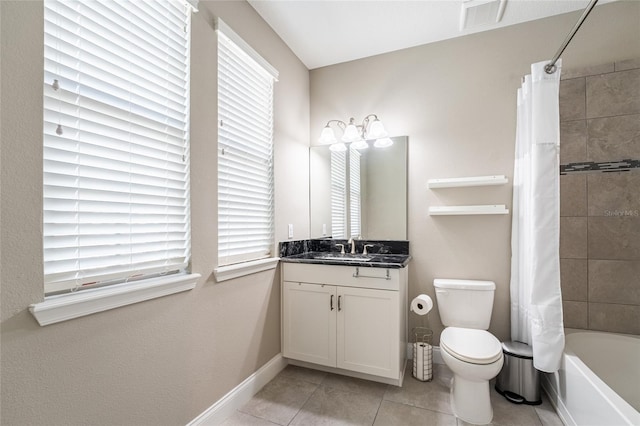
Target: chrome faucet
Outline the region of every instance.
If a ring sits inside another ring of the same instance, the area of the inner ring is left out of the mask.
[[[350,253],[352,254],[356,254],[356,248],[355,250],[356,245],[355,241],[353,237],[352,237],[348,240],[347,244],[349,245],[349,244],[351,245],[351,249]]]

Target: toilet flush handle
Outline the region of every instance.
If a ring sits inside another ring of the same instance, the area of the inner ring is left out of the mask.
[[[436,291],[435,291],[437,295],[448,296],[449,292],[446,290],[436,289]]]

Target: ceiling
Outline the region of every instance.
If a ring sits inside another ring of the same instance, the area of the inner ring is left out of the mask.
[[[587,6],[589,0],[507,0],[502,19],[460,30],[461,11],[464,3],[478,5],[490,0],[291,0],[248,0],[251,5],[284,41],[308,68],[312,69],[410,47],[516,24],[583,9]],[[559,47],[563,40],[558,40]],[[601,0],[599,4],[608,1]]]

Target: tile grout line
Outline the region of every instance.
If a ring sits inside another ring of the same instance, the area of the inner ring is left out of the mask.
[[[277,423],[265,418],[257,416],[253,414],[244,412],[237,408],[235,412],[240,414],[252,417],[256,419],[262,420],[277,426],[283,426],[278,423]],[[226,422],[228,419],[225,420],[225,421]]]
[[[374,425],[379,413],[382,403],[384,400],[384,396],[386,393],[386,389],[385,392],[382,396],[378,404],[375,415],[371,424],[372,426]]]
[[[586,310],[586,325],[588,330],[592,329],[591,328],[590,319],[590,294],[589,271],[590,254],[589,245],[589,229],[590,219],[589,210],[590,206],[589,199],[589,176],[587,176],[585,180],[586,189],[587,225],[586,233],[587,255],[586,264],[587,262],[586,281],[587,279],[586,286],[587,293],[586,296],[587,301]],[[586,148],[587,152],[587,157],[589,157],[589,129],[587,124],[586,129],[587,144]]]
[[[534,411],[539,422],[541,426],[544,426],[545,424],[542,419],[538,411],[534,405]]]
[[[321,382],[320,384],[316,384],[316,388],[315,389],[306,399],[301,405],[299,409],[297,410],[295,414],[287,424],[287,426],[291,425],[292,423],[295,419],[300,413],[303,408],[306,404],[311,398],[311,397],[317,393],[321,386]],[[324,382],[324,377],[323,380]],[[306,382],[309,383],[311,382]]]
[[[586,300],[587,300],[586,307],[586,328],[590,330],[589,301],[589,226],[589,178],[587,175],[585,179],[586,191],[586,222],[587,220],[586,229],[586,236],[585,236],[587,248],[586,260],[587,264],[586,285],[587,289]],[[585,144],[585,152],[588,160],[589,156],[589,116],[587,109],[588,104],[587,100],[588,92],[588,79],[585,77],[585,133],[586,137]],[[615,61],[614,63],[614,74],[615,72]]]

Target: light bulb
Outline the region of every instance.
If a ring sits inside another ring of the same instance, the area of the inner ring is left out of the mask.
[[[378,139],[387,137],[388,135],[381,121],[377,118],[372,122],[370,123],[367,134],[367,139]]]
[[[335,135],[331,128],[328,125],[323,128],[321,135],[319,139],[319,142],[325,144],[332,144],[336,142],[337,142]]]
[[[341,142],[337,142],[339,143],[334,143],[329,146],[330,151],[339,152],[346,151],[346,149],[347,149],[345,144]]]
[[[359,133],[357,128],[354,124],[350,124],[345,128],[344,133],[341,139],[344,142],[353,142],[358,140],[361,139],[360,133]]]
[[[374,147],[377,148],[384,148],[389,147],[393,145],[393,140],[387,137],[382,138],[378,139],[374,142]]]

